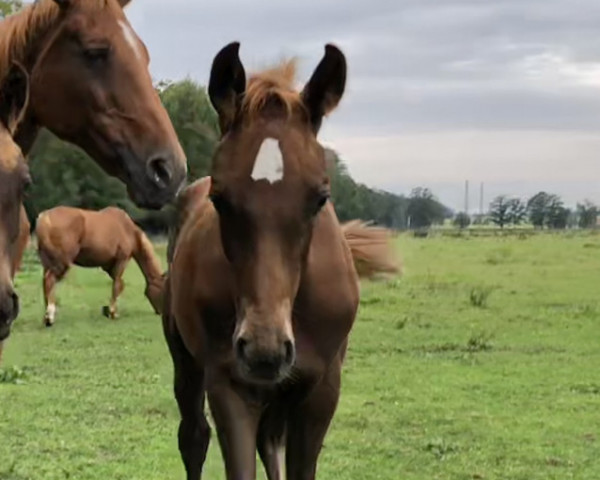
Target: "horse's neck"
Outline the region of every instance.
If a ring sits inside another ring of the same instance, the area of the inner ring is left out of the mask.
[[[29,32],[25,48],[18,57],[12,59],[17,62],[24,66],[30,77],[38,61],[49,45],[49,41],[54,34],[59,21],[59,17],[55,22],[50,22],[38,28],[33,32]],[[29,153],[34,144],[40,129],[44,126],[39,124],[32,113],[30,102],[28,111],[15,136],[15,140],[25,155]],[[37,8],[35,4],[25,7],[31,9]],[[14,15],[24,15],[23,11]]]
[[[145,242],[149,242],[142,232],[136,232],[136,236],[137,244],[133,256],[144,276],[148,285],[153,285],[162,282],[162,273],[160,269],[154,253]]]

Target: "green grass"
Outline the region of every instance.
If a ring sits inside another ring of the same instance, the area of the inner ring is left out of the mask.
[[[596,480],[600,478],[600,235],[583,234],[496,238],[399,238],[398,245],[405,262],[405,277],[385,283],[363,284],[360,315],[353,331],[344,377],[341,401],[321,458],[319,479],[451,479]],[[74,269],[59,287],[59,309],[55,328],[42,328],[41,272],[30,251],[27,262],[17,281],[24,308],[6,348],[0,379],[0,480],[103,479],[180,479],[184,477],[176,445],[177,411],[171,388],[172,368],[158,320],[143,296],[143,281],[135,265],[126,272],[127,287],[120,303],[121,319],[111,322],[100,315],[109,294],[109,279],[97,270]],[[205,478],[223,479],[220,456],[214,434]]]

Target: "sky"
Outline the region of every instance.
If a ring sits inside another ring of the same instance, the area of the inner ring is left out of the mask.
[[[218,50],[234,39],[241,42],[240,55],[248,73],[293,56],[299,60],[298,82],[306,82],[322,56],[325,43],[335,43],[347,55],[348,77],[346,93],[337,110],[327,118],[320,133],[321,143],[338,151],[356,181],[405,195],[415,186],[428,186],[448,207],[464,210],[465,179],[470,181],[469,212],[478,212],[480,184],[484,184],[484,206],[499,194],[526,198],[543,189],[561,195],[569,207],[587,198],[600,204],[600,1],[594,0],[302,0],[133,0],[127,10],[128,19],[150,51],[153,78],[176,80],[188,77],[204,84],[208,81],[211,62]]]

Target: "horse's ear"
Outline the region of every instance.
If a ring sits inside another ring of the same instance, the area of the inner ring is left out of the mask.
[[[323,117],[332,111],[338,104],[344,92],[345,88],[347,68],[345,56],[335,45],[327,44],[325,47],[325,54],[302,92],[302,99],[309,112],[310,120],[315,132],[319,130]]]
[[[23,118],[28,105],[29,97],[29,78],[25,69],[21,64],[13,63],[9,71],[0,88],[0,120],[8,130],[12,136]]]
[[[208,92],[211,102],[218,114],[221,131],[223,135],[230,129],[236,115],[240,99],[245,90],[246,84],[245,70],[239,57],[240,42],[232,42],[223,48],[216,56],[213,61],[211,71]]]
[[[64,9],[68,8],[71,4],[71,0],[54,0],[54,2],[60,7],[58,8]]]
[[[123,9],[124,8],[130,3],[130,0],[119,0],[119,3]]]

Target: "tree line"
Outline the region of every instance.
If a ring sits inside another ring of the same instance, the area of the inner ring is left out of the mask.
[[[496,196],[490,204],[487,215],[476,215],[473,219],[475,224],[492,224],[502,228],[506,226],[516,226],[527,223],[538,229],[553,229],[580,228],[587,229],[596,227],[600,216],[600,207],[588,200],[578,204],[573,210],[566,207],[563,201],[558,195],[542,191],[534,195],[526,201],[516,198],[510,198],[505,195]],[[461,228],[466,228],[471,222],[471,218],[462,211],[454,217],[454,224]]]
[[[100,209],[113,204],[122,208],[144,229],[156,233],[166,231],[171,213],[170,206],[158,212],[141,210],[130,201],[123,185],[117,180],[107,175],[78,148],[63,142],[47,131],[43,129],[29,156],[33,184],[26,201],[26,208],[33,224],[39,212],[57,205],[66,205],[89,209]],[[332,200],[338,215],[342,221],[358,218],[397,229],[426,227],[434,223],[440,223],[452,216],[452,212],[438,201],[428,189],[416,188],[408,197],[370,188],[355,181],[351,176],[342,160],[334,150],[325,149],[332,186]],[[179,82],[160,81],[156,87],[163,103],[169,114],[188,160],[188,182],[209,174],[212,155],[219,138],[218,118],[210,103],[205,87],[191,80],[187,79]]]

